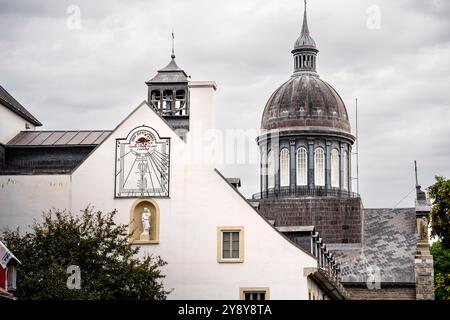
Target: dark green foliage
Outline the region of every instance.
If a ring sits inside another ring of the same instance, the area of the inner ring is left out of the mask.
[[[437,300],[450,300],[450,249],[445,249],[441,242],[436,242],[430,247],[430,251],[433,256],[434,263],[435,281],[435,295]]]
[[[116,211],[110,213],[94,212],[91,208],[87,208],[78,215],[53,210],[43,215],[43,222],[35,222],[31,231],[23,235],[16,231],[6,231],[3,237],[8,247],[22,263],[18,268],[17,285],[18,291],[14,294],[20,299],[165,299],[169,292],[165,291],[161,282],[164,277],[159,269],[166,264],[160,257],[148,256],[140,259],[137,255],[140,248],[131,246],[129,242],[128,226],[115,224],[114,219]],[[66,270],[71,265],[78,265],[81,270],[81,290],[69,290],[66,285],[67,277]]]
[[[450,249],[450,180],[439,176],[435,176],[436,183],[431,186],[427,189],[429,196],[433,201],[433,205],[430,213],[431,223],[431,236],[439,238],[442,242],[442,244],[446,249]]]

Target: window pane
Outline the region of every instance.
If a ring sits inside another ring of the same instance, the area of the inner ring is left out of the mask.
[[[317,148],[315,151],[315,156],[314,154],[315,160],[315,185],[318,186],[325,186],[325,165],[324,150],[321,148]]]
[[[346,150],[344,153],[344,189],[347,190],[348,190],[349,184],[349,162],[348,153]]]
[[[265,293],[266,292],[244,292],[244,299],[247,300],[266,300]]]
[[[229,232],[223,232],[223,258],[231,258],[231,233]]]
[[[280,158],[280,184],[282,187],[285,186],[289,186],[289,173],[290,169],[289,152],[286,148],[281,151]]]
[[[224,231],[222,237],[223,241],[222,246],[223,244],[222,251],[222,257],[225,259],[239,259],[240,255],[239,248],[239,238],[240,232],[238,231]]]
[[[338,188],[339,186],[339,155],[338,150],[334,149],[333,148],[331,155],[331,183],[332,187],[334,187]]]
[[[239,232],[233,232],[232,235],[232,258],[234,258],[238,259],[239,257]]]
[[[302,148],[299,148],[297,152],[297,185],[302,186],[306,186],[307,184],[307,153],[306,149]]]

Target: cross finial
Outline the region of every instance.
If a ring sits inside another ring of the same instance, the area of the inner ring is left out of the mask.
[[[171,58],[174,59],[175,59],[174,48],[174,40],[175,38],[174,33],[174,29],[172,29],[172,53]]]

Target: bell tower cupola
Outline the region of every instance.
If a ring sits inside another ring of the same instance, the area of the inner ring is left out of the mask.
[[[189,131],[189,93],[188,86],[189,78],[183,69],[178,66],[175,60],[174,39],[174,34],[172,31],[172,51],[170,63],[165,67],[159,70],[155,76],[150,80],[146,82],[148,89],[148,102],[155,111],[159,114],[176,130]],[[180,135],[184,135],[181,131]]]

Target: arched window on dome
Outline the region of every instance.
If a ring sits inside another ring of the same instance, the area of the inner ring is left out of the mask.
[[[307,184],[307,150],[304,148],[299,148],[297,151],[297,185],[300,186],[306,186]]]
[[[270,188],[274,188],[275,184],[275,163],[274,154],[272,150],[268,152],[267,164],[268,186],[269,190]]]
[[[339,188],[339,162],[339,153],[337,149],[333,149],[331,153],[331,186],[337,188]]]
[[[350,189],[349,188],[349,160],[348,153],[346,150],[344,153],[344,173],[343,171],[344,178],[343,176],[344,181],[343,188],[346,190]]]
[[[321,147],[315,149],[314,157],[315,167],[315,186],[325,186],[325,159],[324,152],[323,148],[319,148]]]
[[[283,187],[289,186],[290,182],[290,167],[289,150],[285,148],[281,150],[280,157],[280,186]]]

